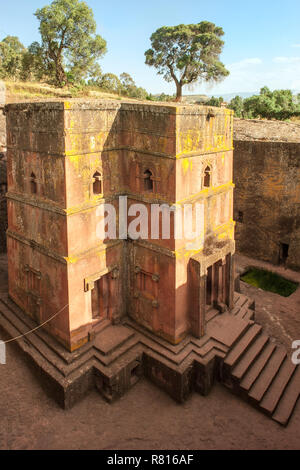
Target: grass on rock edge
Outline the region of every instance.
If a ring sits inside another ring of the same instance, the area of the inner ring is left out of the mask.
[[[278,294],[284,297],[288,297],[296,291],[299,285],[299,284],[288,280],[277,274],[266,270],[255,268],[250,268],[246,273],[241,276],[241,280],[251,285],[260,289]]]

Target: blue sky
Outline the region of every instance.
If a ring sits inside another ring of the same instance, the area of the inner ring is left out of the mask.
[[[142,86],[152,93],[171,93],[175,92],[173,83],[169,84],[151,68],[144,64],[144,51],[150,47],[150,35],[158,28],[164,25],[174,25],[182,23],[197,23],[204,20],[211,21],[225,30],[225,45],[221,58],[232,74],[217,86],[197,85],[189,90],[186,86],[183,93],[204,93],[213,94],[256,91],[265,85],[271,88],[288,88],[300,90],[300,30],[299,26],[300,0],[185,0],[105,0],[87,0],[86,3],[93,9],[99,32],[108,42],[108,52],[101,62],[103,72],[111,72],[118,75],[123,72],[129,72],[135,80],[138,86]],[[51,0],[0,0],[1,13],[0,20],[0,39],[7,35],[17,35],[25,46],[39,39],[38,22],[33,14],[36,10],[51,2]]]

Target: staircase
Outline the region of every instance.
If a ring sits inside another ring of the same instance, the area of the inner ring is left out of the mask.
[[[11,338],[22,337],[17,341],[20,348],[38,366],[39,376],[45,379],[45,385],[59,403],[65,408],[69,408],[95,385],[106,399],[110,401],[120,396],[144,373],[176,399],[181,402],[185,400],[193,388],[204,395],[209,393],[216,377],[226,386],[281,424],[287,426],[300,394],[300,366],[293,365],[283,346],[276,345],[263,331],[261,326],[254,322],[253,303],[244,295],[235,293],[234,309],[222,314],[215,308],[206,312],[206,335],[201,338],[187,337],[177,345],[172,345],[144,329],[128,317],[122,325],[105,325],[105,330],[99,331],[97,335],[75,352],[70,353],[43,329],[39,329],[28,335],[36,326],[35,322],[21,311],[5,294],[0,295],[0,325]]]
[[[252,300],[245,296],[244,295],[235,293],[234,298],[234,306],[231,312],[231,314],[237,318],[243,319],[246,320],[254,320],[255,312],[255,304]]]
[[[253,312],[245,302],[244,308],[231,312],[249,320],[250,326],[245,333],[228,353],[222,362],[220,374],[221,382],[235,393],[240,395],[283,426],[287,426],[300,394],[300,367],[293,364],[284,348],[273,343],[267,335],[263,333],[262,327],[251,320]],[[243,302],[243,298],[239,297],[238,302]]]

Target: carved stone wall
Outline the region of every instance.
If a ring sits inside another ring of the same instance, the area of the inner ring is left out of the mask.
[[[235,235],[237,251],[248,256],[277,264],[281,263],[292,269],[300,270],[300,143],[256,140],[250,136],[245,140],[238,140],[241,136],[236,134],[234,142],[234,181],[235,185],[234,198],[234,218],[236,222],[236,231]],[[300,125],[299,127],[298,142],[300,139]]]

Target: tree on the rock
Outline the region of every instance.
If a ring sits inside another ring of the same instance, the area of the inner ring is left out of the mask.
[[[96,21],[95,23],[93,12],[85,2],[77,0],[55,0],[49,5],[36,11],[35,15],[41,23],[39,28],[42,39],[42,45],[49,60],[54,66],[57,84],[61,86],[65,85],[68,81],[68,75],[74,76],[78,79],[86,78],[93,72],[96,62],[106,51],[106,42],[101,36],[96,34]]]
[[[204,21],[197,24],[181,25],[169,27],[165,26],[158,29],[151,35],[151,46],[153,47],[145,52],[146,64],[150,66],[154,66],[167,82],[174,80],[176,87],[176,101],[181,101],[182,95],[182,89],[184,85],[193,84],[197,82],[219,82],[229,74],[224,65],[219,59],[224,43],[221,38],[224,34],[223,29],[210,22]]]

